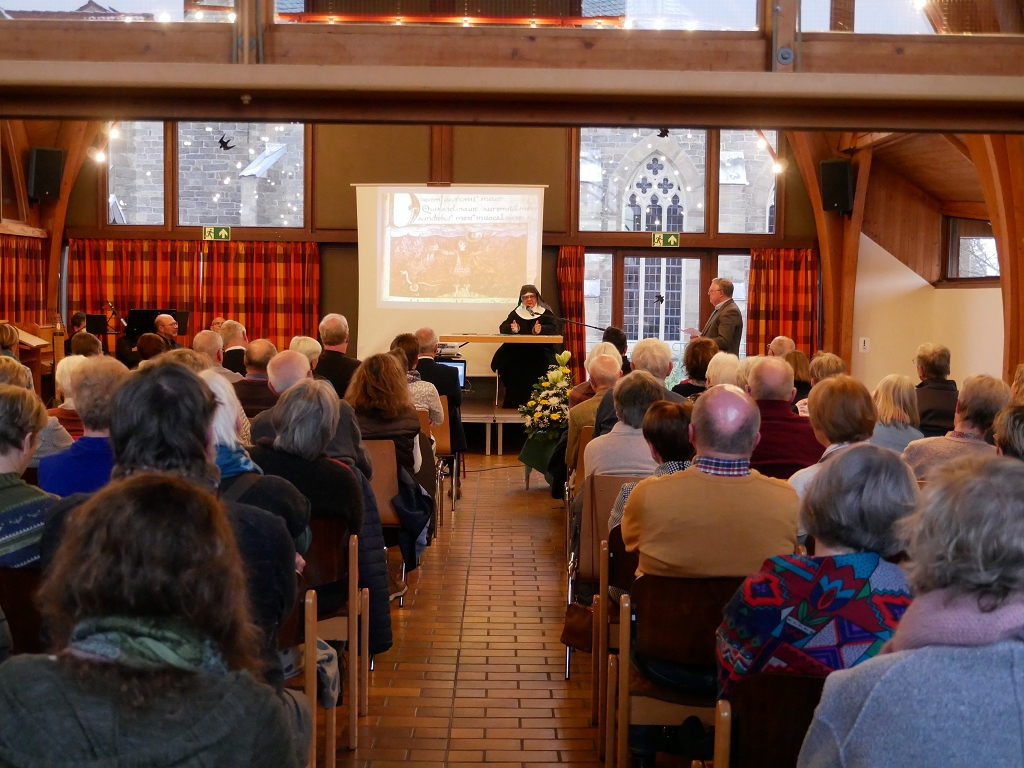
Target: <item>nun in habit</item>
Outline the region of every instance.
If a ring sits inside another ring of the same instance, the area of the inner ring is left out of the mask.
[[[504,343],[496,352],[491,362],[491,369],[497,372],[505,388],[505,396],[501,407],[516,408],[530,400],[533,386],[541,375],[546,373],[549,366],[555,364],[553,345],[541,343]],[[499,333],[523,335],[552,335],[558,332],[553,313],[534,285],[523,285],[520,291],[520,302],[499,327]]]

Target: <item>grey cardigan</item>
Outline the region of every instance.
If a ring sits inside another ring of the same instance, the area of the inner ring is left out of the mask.
[[[877,656],[851,669],[832,673],[826,680],[823,695],[801,750],[797,768],[861,768],[888,766],[939,768],[946,766],[1024,766],[1024,642],[1006,641],[980,647],[933,646],[915,650]]]
[[[232,672],[222,676],[198,675],[195,685],[182,693],[171,693],[140,709],[117,704],[111,697],[83,689],[79,683],[67,677],[52,656],[16,656],[0,665],[0,765],[4,768],[69,768],[73,766],[153,768],[172,766],[179,768],[294,768],[298,762],[283,707],[271,687],[257,682],[246,672]]]

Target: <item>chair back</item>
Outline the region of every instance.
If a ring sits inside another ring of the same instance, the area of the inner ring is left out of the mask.
[[[389,527],[400,526],[400,521],[391,501],[399,492],[397,475],[398,471],[396,455],[394,443],[390,440],[367,440],[365,444],[371,458],[373,469],[373,476],[369,481],[375,497],[380,515],[382,526]]]
[[[802,744],[821,696],[825,678],[813,676],[760,673],[746,676],[737,683],[730,699],[732,710],[732,726],[729,768],[791,768],[796,765]]]
[[[283,649],[293,647],[302,643],[304,638],[304,623],[303,618],[304,606],[302,598],[307,588],[307,583],[303,573],[296,573],[297,593],[296,603],[292,610],[278,629],[278,646]]]
[[[416,411],[419,419],[421,432],[429,438],[431,435],[431,426],[429,416],[429,412],[418,408]]]
[[[338,519],[315,518],[310,520],[310,527],[312,534],[312,540],[308,550],[303,556],[307,563],[302,573],[306,588],[313,588],[328,584],[347,581],[349,568],[349,555],[347,543],[350,535],[346,521]]]
[[[448,399],[446,395],[439,395],[444,416],[442,423],[433,428],[433,434],[435,441],[435,449],[437,457],[453,455],[451,444],[451,423],[450,419]]]
[[[42,619],[33,601],[41,582],[41,570],[37,568],[0,568],[0,604],[7,618],[13,641],[13,650],[14,654],[29,653],[42,653],[45,649],[40,637],[42,624]]]
[[[577,460],[575,470],[577,481],[577,488],[582,480],[585,476],[585,463],[584,459],[585,449],[587,445],[593,438],[593,433],[594,427],[591,425],[582,428],[578,449]]]
[[[744,577],[678,578],[644,575],[636,579],[630,590],[630,597],[635,634],[634,649],[644,657],[660,659],[681,664],[712,666],[716,664],[715,634],[723,619],[723,609],[744,581]]]
[[[639,552],[630,552],[626,551],[622,538],[620,526],[615,526],[609,530],[607,539],[609,548],[609,576],[608,580],[609,586],[629,591],[636,578],[636,571],[639,565]]]
[[[583,512],[581,524],[579,564],[579,577],[585,581],[598,581],[599,575],[600,542],[608,538],[608,519],[622,485],[628,482],[637,482],[646,478],[639,476],[607,475],[593,474],[585,480],[583,488]]]

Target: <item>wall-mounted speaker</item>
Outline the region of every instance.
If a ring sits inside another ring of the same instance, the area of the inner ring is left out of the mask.
[[[59,200],[64,158],[64,153],[61,149],[42,147],[34,147],[30,149],[26,183],[28,198],[33,201],[52,200]]]
[[[854,181],[852,164],[849,159],[833,159],[820,162],[820,189],[823,207],[824,211],[835,211],[841,214],[848,214],[853,211],[854,193]]]

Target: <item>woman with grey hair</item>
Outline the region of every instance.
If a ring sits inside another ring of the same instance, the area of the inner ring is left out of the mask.
[[[725,618],[716,635],[721,698],[729,698],[734,686],[743,676],[764,671],[822,676],[860,663],[875,655],[890,638],[911,598],[902,570],[885,558],[895,558],[902,548],[896,525],[913,511],[918,489],[909,469],[894,452],[869,444],[854,445],[826,464],[811,484],[801,504],[801,524],[816,541],[815,555],[779,555],[766,560],[760,571],[748,577],[725,609]]]
[[[932,478],[916,511],[901,527],[908,536],[908,580],[915,598],[879,656],[854,669],[830,675],[797,763],[803,768],[860,765],[960,766],[965,765],[1024,765],[1024,716],[1019,702],[1024,698],[1024,595],[1024,463],[996,456],[975,456],[954,460]]]

